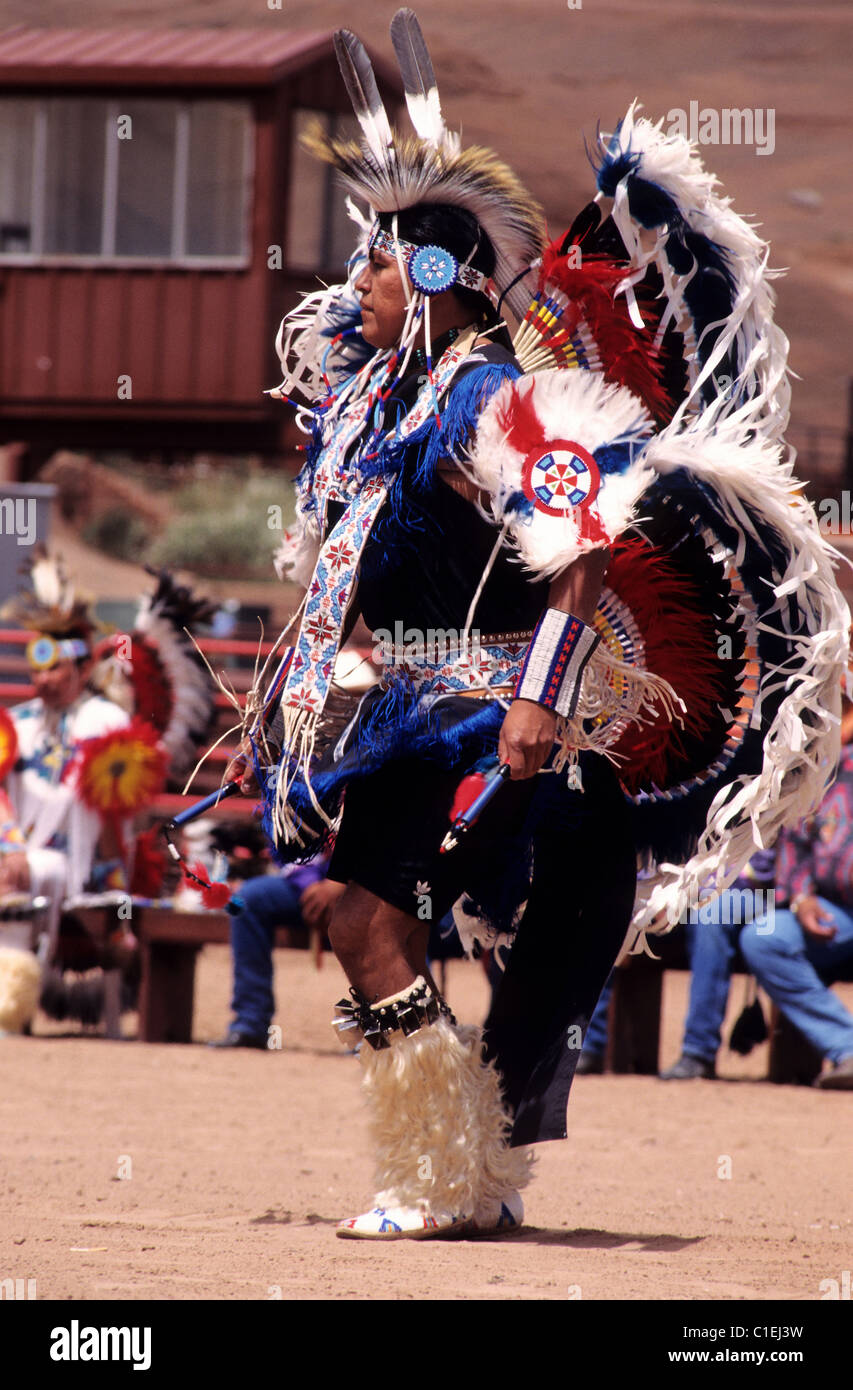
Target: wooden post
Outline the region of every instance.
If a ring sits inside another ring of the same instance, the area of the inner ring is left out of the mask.
[[[644,955],[631,956],[615,971],[608,1015],[608,1041],[605,1059],[605,1070],[617,1073],[656,1075],[658,1070],[660,1023],[663,973],[661,962]]]
[[[140,943],[141,971],[139,1006],[139,1036],[141,1041],[187,1043],[192,1041],[192,1027],[195,968],[199,945],[154,941]]]

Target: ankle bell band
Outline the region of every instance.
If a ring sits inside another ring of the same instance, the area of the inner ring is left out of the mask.
[[[565,717],[572,717],[576,711],[584,669],[601,639],[595,630],[574,616],[549,607],[540,619],[529,645],[515,691],[515,697],[534,701]]]
[[[363,1040],[375,1050],[390,1047],[389,1034],[399,1031],[407,1037],[444,1016],[453,1022],[453,1016],[447,1004],[433,993],[423,977],[419,976],[405,991],[372,1005],[354,988],[350,989],[351,1000],[343,999],[338,1002],[332,1023],[343,1045],[350,1046]]]

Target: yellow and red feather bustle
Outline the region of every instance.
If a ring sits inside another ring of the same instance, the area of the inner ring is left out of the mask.
[[[83,742],[67,771],[67,777],[72,780],[83,803],[107,821],[130,817],[145,807],[163,789],[167,767],[167,756],[158,739],[158,733],[150,724],[135,718],[128,726]]]

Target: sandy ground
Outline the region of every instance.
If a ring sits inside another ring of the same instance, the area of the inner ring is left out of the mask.
[[[382,1244],[338,1241],[334,1222],[361,1209],[370,1190],[370,1166],[358,1083],[359,1063],[339,1050],[327,1022],[345,979],[329,957],[318,974],[306,952],[277,952],[277,990],[284,1045],[278,1053],[215,1052],[202,1045],[227,1025],[230,980],[227,948],[206,947],[199,962],[193,1046],[160,1046],[54,1034],[42,1018],[35,1037],[0,1040],[0,1151],[4,1178],[0,1210],[0,1278],[35,1279],[39,1300],[487,1299],[817,1300],[822,1279],[838,1279],[851,1264],[850,1152],[853,1139],[853,1097],[764,1084],[765,1047],[745,1059],[723,1053],[721,1082],[663,1083],[654,1078],[590,1077],[577,1080],[569,1107],[569,1142],[539,1146],[538,1176],[528,1193],[526,1231],[504,1240]],[[483,1016],[487,989],[478,967],[457,961],[449,968],[449,996],[457,1013],[470,1020]],[[662,1065],[678,1054],[688,976],[670,973],[666,983]],[[732,1017],[742,1005],[742,982],[736,980],[730,996]]]

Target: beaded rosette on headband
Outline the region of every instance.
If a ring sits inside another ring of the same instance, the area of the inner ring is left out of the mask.
[[[426,296],[442,293],[458,285],[469,290],[482,292],[488,283],[488,276],[475,269],[467,262],[460,263],[452,253],[439,246],[429,243],[419,246],[383,230],[377,223],[372,230],[368,243],[368,251],[377,250],[396,257],[398,250],[402,254],[408,276],[414,288]],[[475,243],[468,259],[475,254],[480,239]]]
[[[79,661],[90,655],[90,648],[87,642],[79,638],[56,640],[49,636],[43,634],[28,643],[25,654],[28,664],[32,670],[47,670],[64,661]]]

